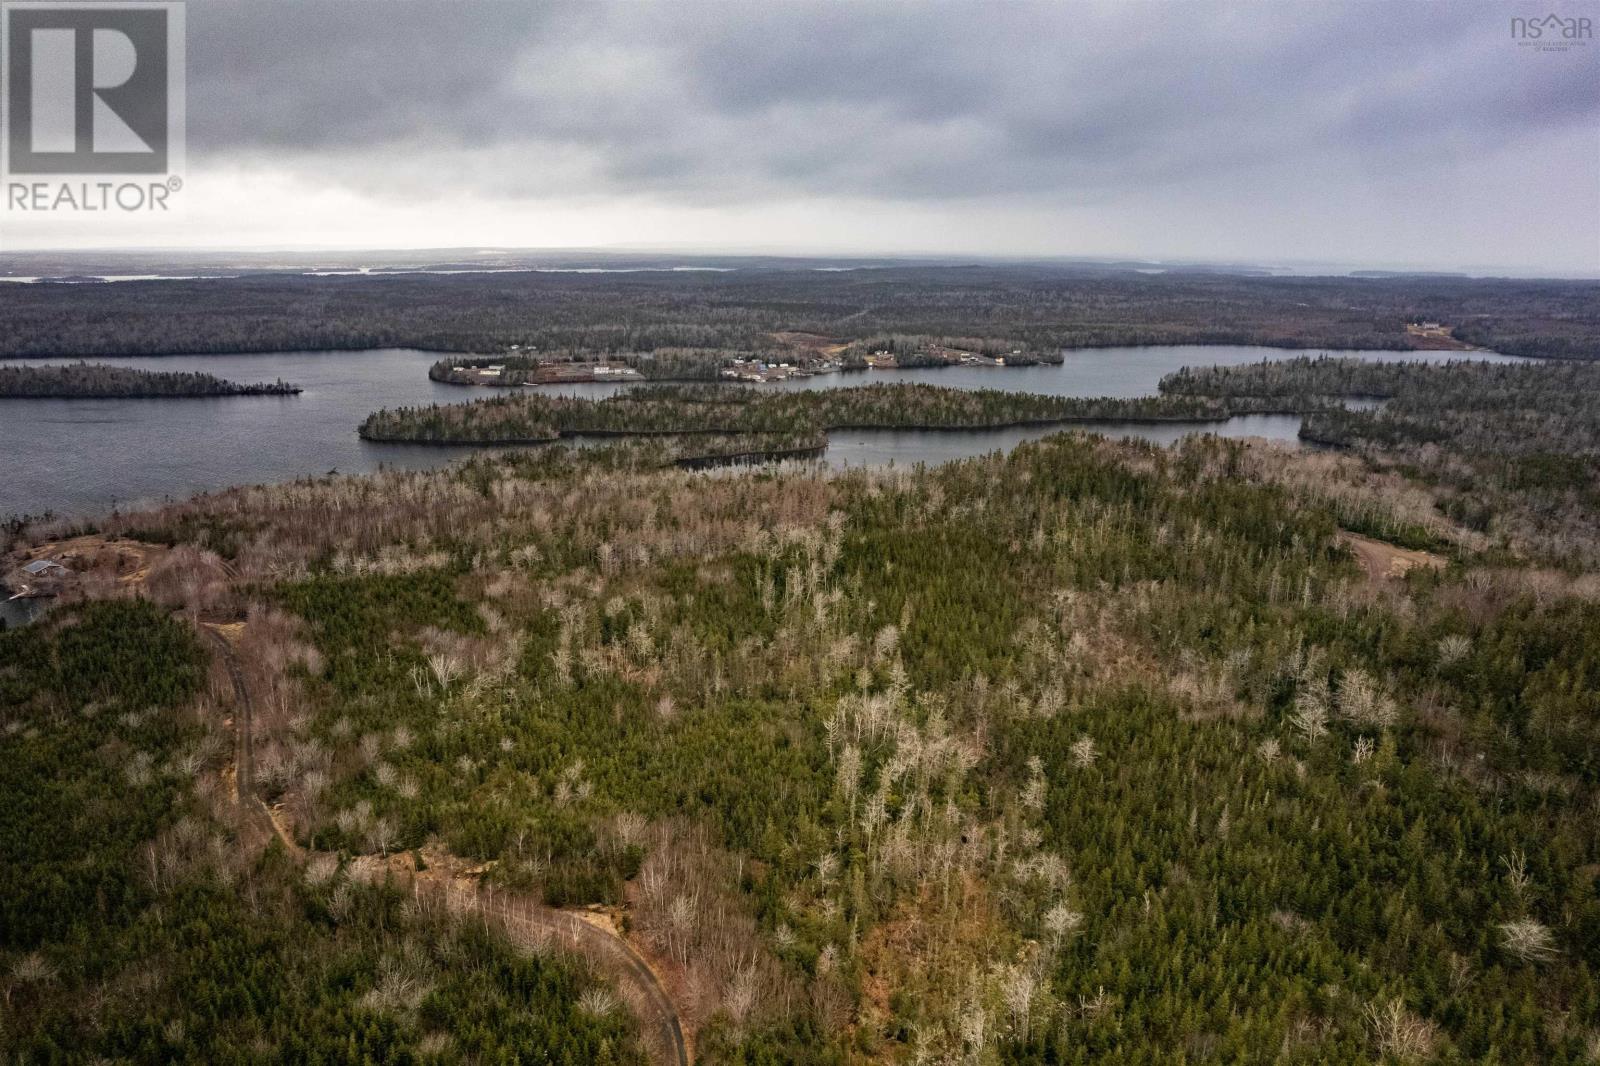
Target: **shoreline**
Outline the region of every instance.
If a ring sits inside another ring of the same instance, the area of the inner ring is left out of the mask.
[[[244,389],[234,392],[206,392],[170,393],[148,392],[120,393],[99,392],[79,393],[0,393],[0,400],[110,400],[133,399],[224,399],[295,396],[303,393],[303,388],[295,387],[290,389]]]
[[[399,342],[391,344],[365,344],[353,346],[299,346],[288,344],[210,351],[145,351],[30,353],[0,354],[0,362],[73,359],[122,359],[251,356],[312,353],[351,354],[387,350],[406,350],[428,355],[479,358],[508,354],[463,351]],[[1115,343],[1064,345],[1059,348],[1061,353],[1093,352],[1115,349],[1262,347],[1287,352],[1358,352],[1362,351],[1419,352],[1459,351],[1463,353],[1492,353],[1545,362],[1587,362],[1591,360],[1542,355],[1523,355],[1481,346],[1442,348],[1411,344],[1386,347],[1369,345],[1354,347],[1330,343],[1280,344],[1258,341],[1179,340],[1166,343]],[[942,369],[963,367],[971,364],[952,364],[891,368],[841,368],[848,370]],[[992,367],[998,370],[1061,365],[1053,361]],[[695,382],[712,380],[695,378],[646,379],[646,383]]]
[[[1219,426],[1240,417],[1265,416],[1304,417],[1309,411],[1285,408],[1230,412],[1221,418],[1199,418],[1176,416],[1079,417],[1013,420],[972,425],[909,424],[895,425],[843,423],[824,427],[823,432],[916,432],[920,433],[981,432],[1094,424]],[[440,446],[445,447],[489,447],[522,446],[557,443],[564,439],[610,439],[706,436],[731,436],[750,433],[750,429],[696,428],[677,430],[579,430],[558,432],[554,437],[536,438],[455,439],[416,439],[405,437],[371,436],[358,428],[358,436],[367,443]]]

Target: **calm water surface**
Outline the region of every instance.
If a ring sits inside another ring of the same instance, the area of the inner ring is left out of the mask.
[[[282,481],[307,476],[442,465],[475,449],[364,443],[355,434],[359,422],[376,408],[465,401],[490,392],[434,383],[425,374],[439,354],[403,349],[362,351],[122,358],[102,361],[143,369],[208,372],[243,384],[282,379],[304,387],[300,396],[196,399],[84,400],[0,400],[0,514],[88,515],[240,484]],[[1229,365],[1292,357],[1296,352],[1242,346],[1090,349],[1068,353],[1064,365],[1021,368],[962,367],[834,374],[760,386],[774,390],[834,388],[878,382],[916,381],[958,388],[990,388],[1061,395],[1131,397],[1154,393],[1160,376],[1186,365]],[[1049,427],[971,432],[840,432],[832,435],[827,461],[836,465],[933,463],[990,452],[1060,431]],[[1213,424],[1085,424],[1081,428],[1168,443],[1195,431],[1296,441],[1298,417],[1251,416]],[[1338,353],[1383,361],[1465,358],[1517,361],[1494,353],[1406,352]],[[613,383],[543,387],[543,392],[598,397],[628,386]]]
[[[24,599],[10,600],[3,598],[7,594],[0,590],[0,629],[24,625],[42,614],[48,608],[50,601],[42,599]]]

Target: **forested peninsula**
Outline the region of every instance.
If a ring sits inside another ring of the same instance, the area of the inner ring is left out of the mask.
[[[302,392],[299,387],[285,382],[240,384],[204,373],[154,371],[82,362],[76,364],[48,366],[0,365],[0,398],[158,398],[294,395]]]
[[[519,394],[468,403],[378,411],[359,427],[362,438],[373,441],[495,444],[548,442],[564,436],[599,436],[743,433],[825,434],[828,429],[982,429],[1090,421],[1200,421],[1226,418],[1235,408],[1210,398],[1174,396],[1132,399],[1063,397],[992,390],[964,390],[916,384],[881,384],[862,387],[774,393],[743,386],[659,386],[638,388],[599,400]]]

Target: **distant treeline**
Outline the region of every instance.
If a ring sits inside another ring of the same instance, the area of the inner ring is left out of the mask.
[[[1188,272],[1140,276],[1126,271],[1047,266],[896,267],[865,271],[827,272],[754,268],[729,273],[424,275],[336,277],[270,275],[81,287],[49,284],[14,286],[0,305],[0,355],[27,356],[249,352],[406,346],[433,350],[490,353],[521,346],[608,354],[693,350],[761,352],[775,348],[774,333],[805,332],[849,342],[896,335],[1009,338],[1024,350],[1164,344],[1254,344],[1286,348],[1409,349],[1420,342],[1406,333],[1407,323],[1432,320],[1453,328],[1457,339],[1512,353],[1572,359],[1600,359],[1600,288],[1587,282],[1449,278],[1271,278]]]
[[[1229,405],[1203,397],[1074,398],[989,390],[960,390],[917,384],[883,384],[863,387],[776,393],[743,386],[671,386],[641,387],[600,400],[542,395],[515,395],[462,404],[383,410],[370,415],[359,427],[362,438],[373,441],[427,443],[529,443],[555,440],[561,436],[758,433],[813,437],[830,429],[971,429],[1102,420],[1165,421],[1223,419],[1233,412]]]
[[[0,366],[0,398],[149,398],[206,397],[299,394],[300,388],[282,381],[243,385],[198,372],[162,372],[81,362],[63,366]]]

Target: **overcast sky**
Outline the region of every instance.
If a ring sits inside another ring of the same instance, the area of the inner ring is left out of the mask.
[[[1511,16],[1557,12],[1600,20],[1600,4],[1350,3],[891,4],[887,3],[592,5],[384,0],[189,0],[188,158],[185,215],[136,226],[97,216],[79,224],[3,222],[0,246],[674,247],[758,251],[1007,254],[1317,262],[1600,274],[1600,40],[1558,54],[1519,46],[1510,33]]]

